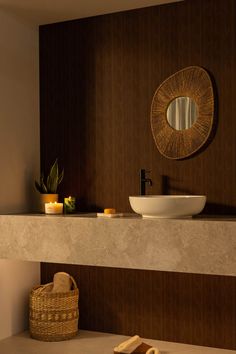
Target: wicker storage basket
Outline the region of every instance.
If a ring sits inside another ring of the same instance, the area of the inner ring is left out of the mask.
[[[49,291],[52,289],[53,283],[41,286],[34,287],[30,294],[30,303],[29,316],[30,334],[32,338],[44,341],[60,341],[69,339],[75,336],[78,332],[78,326],[79,312],[78,307],[79,291],[75,281],[72,276],[71,278],[74,289],[64,293],[50,293]]]

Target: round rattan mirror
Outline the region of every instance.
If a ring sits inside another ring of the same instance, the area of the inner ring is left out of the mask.
[[[207,141],[213,128],[214,108],[214,97],[212,84],[208,73],[202,67],[192,66],[179,71],[167,79],[159,86],[154,95],[151,107],[151,126],[154,139],[157,147],[161,154],[170,159],[182,159],[190,156],[198,151]]]

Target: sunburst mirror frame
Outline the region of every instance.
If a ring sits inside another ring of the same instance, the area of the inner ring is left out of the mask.
[[[214,113],[214,95],[212,83],[209,75],[205,69],[197,66],[193,66],[182,69],[168,78],[159,86],[154,95],[151,106],[151,127],[156,146],[161,154],[170,159],[184,159],[196,153],[208,140],[213,129]],[[167,110],[170,103],[178,97],[189,97],[197,104],[198,110],[198,116],[196,121],[189,129],[181,130],[177,130],[171,127],[167,120]]]

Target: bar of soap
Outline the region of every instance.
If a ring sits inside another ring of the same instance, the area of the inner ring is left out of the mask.
[[[115,214],[116,213],[116,209],[114,208],[105,208],[104,210],[104,214]]]

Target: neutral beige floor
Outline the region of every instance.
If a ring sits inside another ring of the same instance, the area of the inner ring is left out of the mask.
[[[75,339],[62,342],[50,342],[52,343],[43,342],[31,339],[28,333],[26,332],[0,341],[0,354],[112,354],[115,346],[127,338],[124,336],[95,332],[81,331]],[[236,351],[234,351],[210,348],[167,342],[150,340],[145,340],[145,342],[159,348],[161,354],[231,354],[236,353]]]

